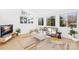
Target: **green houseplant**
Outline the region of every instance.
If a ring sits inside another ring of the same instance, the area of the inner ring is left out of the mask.
[[[21,31],[20,27],[19,29],[18,27],[16,30],[17,33],[17,37],[18,35]]]
[[[70,27],[70,29],[69,34],[75,38],[75,36],[77,33],[78,32],[73,29],[74,28],[72,24]]]

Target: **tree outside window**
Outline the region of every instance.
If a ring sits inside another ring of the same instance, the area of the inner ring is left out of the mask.
[[[47,21],[47,26],[55,26],[55,16],[52,16],[48,18]]]

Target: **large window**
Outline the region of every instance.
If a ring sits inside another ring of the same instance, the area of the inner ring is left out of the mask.
[[[47,26],[55,26],[55,16],[52,16],[48,18],[47,21]]]
[[[66,25],[67,20],[65,15],[61,15],[60,18],[60,25],[61,27],[65,27]]]
[[[38,25],[44,25],[44,21],[43,17],[42,17],[38,19]]]
[[[68,15],[68,27],[73,26],[73,27],[77,27],[77,13],[71,13],[69,14]]]
[[[75,12],[71,13],[69,13],[61,15],[60,15],[59,19],[60,17],[60,27],[70,27],[71,26],[76,27],[77,25],[77,13]]]

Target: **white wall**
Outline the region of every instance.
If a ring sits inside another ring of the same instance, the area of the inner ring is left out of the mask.
[[[29,31],[29,30],[37,28],[36,27],[36,18],[34,13],[30,13],[32,14],[34,18],[33,19],[34,23],[32,24],[20,24],[20,22],[21,10],[15,9],[10,9],[4,10],[6,9],[2,10],[4,9],[0,10],[0,25],[2,25],[13,24],[13,30],[14,32],[17,28],[21,28],[21,33],[28,33]],[[25,11],[29,13],[29,11],[27,10],[28,11],[24,10]]]
[[[61,9],[63,10],[59,9],[59,10],[54,9],[56,10],[48,9],[28,9],[23,11],[25,11],[31,14],[32,16],[33,14],[33,19],[34,23],[32,24],[20,24],[20,16],[22,15],[21,12],[23,10],[20,9],[9,9],[5,10],[7,9],[2,10],[4,9],[0,10],[0,25],[5,24],[5,25],[8,24],[13,24],[13,28],[14,32],[17,28],[21,28],[21,33],[28,33],[29,31],[39,27],[38,24],[38,18],[40,17],[44,17],[44,26],[46,26],[46,19],[51,16],[56,16],[56,27],[58,27],[60,32],[62,32],[63,35],[67,37],[68,37],[68,33],[69,29],[68,27],[60,27],[59,24],[59,15],[68,13],[77,12],[78,12],[77,17],[78,15],[77,20],[77,28],[74,30],[77,30],[79,33],[79,10],[73,10],[75,9],[70,10],[72,9],[67,10]]]
[[[59,16],[62,15],[69,14],[67,13],[77,12],[77,28],[73,29],[76,30],[78,33],[76,36],[79,38],[79,10],[72,9],[66,10],[61,9],[63,10],[59,9],[61,10],[54,10],[50,9],[46,10],[48,9],[44,10],[45,9],[41,10],[37,10],[36,12],[40,13],[37,15],[43,17],[44,17],[44,21],[46,22],[46,18],[51,16],[55,16],[56,20],[56,27],[58,27],[59,32],[62,32],[62,36],[67,37],[65,38],[69,37],[69,33],[68,35],[70,28],[66,27],[60,27],[59,24]],[[46,23],[44,23],[44,26],[46,26]],[[35,11],[34,10],[34,12],[35,12]],[[42,13],[41,14],[41,12],[42,12]]]

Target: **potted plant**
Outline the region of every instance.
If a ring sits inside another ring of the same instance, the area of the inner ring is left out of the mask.
[[[73,25],[70,26],[71,30],[70,29],[69,34],[75,38],[75,34],[77,34],[77,30],[76,32],[73,28]]]
[[[17,33],[17,37],[18,35],[21,31],[20,27],[19,29],[18,27],[16,30]]]

